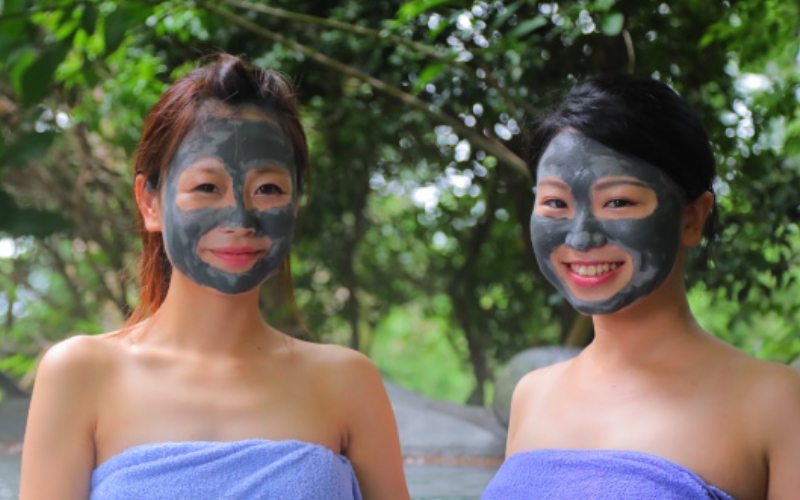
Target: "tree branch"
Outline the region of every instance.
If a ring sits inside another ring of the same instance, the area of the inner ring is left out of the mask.
[[[80,6],[89,5],[99,5],[101,1],[93,1],[88,0],[84,1],[78,1],[68,4],[50,6],[9,13],[0,15],[0,23],[7,20],[27,18],[35,14],[70,9]],[[159,0],[127,0],[123,2],[114,2],[117,3],[140,3],[155,4],[159,3]]]
[[[373,29],[353,24],[290,11],[262,4],[256,4],[241,0],[220,0],[230,6],[263,13],[271,16],[298,22],[320,26],[327,28],[387,41],[399,45],[404,46],[461,71],[469,75],[473,75],[477,72],[465,63],[454,60],[441,52],[434,47],[383,31]],[[489,87],[496,89],[499,93],[514,105],[521,107],[529,113],[534,114],[538,113],[538,109],[528,102],[509,92],[507,88],[501,86],[488,70],[483,68],[485,75],[483,79]]]
[[[52,258],[54,268],[63,276],[69,292],[73,300],[73,305],[72,309],[73,313],[82,318],[87,318],[87,312],[82,301],[82,294],[78,285],[68,271],[66,263],[60,254],[57,248],[42,239],[42,246]]]
[[[497,157],[499,161],[507,165],[526,178],[530,178],[525,162],[496,139],[482,134],[467,126],[463,122],[444,113],[434,106],[423,101],[353,67],[339,61],[277,33],[270,31],[226,10],[210,4],[204,1],[198,3],[208,10],[236,24],[245,29],[303,54],[307,57],[325,66],[364,82],[379,91],[391,96],[412,107],[424,113],[436,121],[449,126],[476,146]]]

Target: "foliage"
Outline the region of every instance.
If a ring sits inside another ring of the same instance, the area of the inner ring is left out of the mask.
[[[385,372],[423,389],[422,365],[437,387],[426,392],[481,403],[496,366],[524,347],[588,341],[573,311],[538,274],[527,234],[533,187],[524,167],[524,131],[553,94],[581,76],[604,72],[631,72],[652,76],[673,85],[699,111],[713,138],[721,169],[717,188],[723,220],[714,267],[692,273],[692,299],[717,334],[765,358],[785,361],[800,353],[797,307],[792,299],[797,286],[798,204],[794,186],[800,185],[800,93],[798,5],[791,0],[698,1],[602,0],[480,2],[424,0],[368,2],[345,0],[323,2],[163,1],[6,0],[0,4],[0,226],[7,257],[0,259],[0,353],[34,359],[40,348],[71,333],[114,328],[136,302],[136,285],[132,278],[137,246],[129,169],[145,114],[170,81],[193,67],[199,56],[220,50],[247,55],[257,64],[281,70],[297,79],[314,169],[293,260],[297,301],[309,328],[324,338],[372,352]]]

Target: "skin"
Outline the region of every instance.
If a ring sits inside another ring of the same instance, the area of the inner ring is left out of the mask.
[[[742,353],[704,331],[695,320],[688,306],[683,276],[686,249],[700,242],[704,222],[713,204],[713,194],[706,193],[693,202],[684,204],[678,213],[680,225],[678,258],[664,281],[656,289],[613,314],[594,314],[595,339],[577,358],[529,373],[516,387],[512,401],[507,456],[533,449],[617,449],[638,451],[663,457],[696,472],[703,480],[741,500],[790,500],[800,491],[800,475],[796,474],[800,451],[800,377],[788,367],[758,360]]]
[[[176,267],[165,302],[153,317],[131,328],[102,335],[73,337],[50,348],[39,365],[29,416],[22,462],[21,499],[87,500],[92,470],[130,447],[143,444],[182,441],[235,441],[254,438],[273,440],[297,440],[321,445],[350,459],[365,499],[408,499],[396,423],[380,375],[371,361],[360,353],[338,346],[313,344],[294,339],[270,327],[261,316],[258,305],[258,288],[232,295],[198,283]],[[212,228],[200,243],[198,257],[211,259],[204,245],[257,245],[264,242],[253,227]],[[146,187],[146,180],[141,176],[136,179],[137,200],[149,232],[165,229],[165,199]],[[214,208],[231,203],[213,197],[188,195],[182,201],[180,191],[175,204],[194,203],[196,208]],[[285,199],[256,200],[255,191],[245,191],[244,205],[285,204]],[[234,193],[231,177],[218,183],[219,193]],[[233,275],[242,270],[227,268]]]

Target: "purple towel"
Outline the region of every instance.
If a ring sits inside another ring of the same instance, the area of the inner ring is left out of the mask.
[[[183,442],[147,444],[133,447],[113,457],[94,470],[90,500],[140,500],[145,499],[242,500],[283,499],[324,500],[361,500],[360,490],[350,461],[320,445],[296,441],[273,441],[255,439],[235,442]]]
[[[641,452],[614,450],[571,450],[542,449],[521,452],[513,455],[506,460],[482,495],[482,500],[512,500],[523,499],[574,500],[734,500],[732,496],[715,487],[706,484],[697,474],[682,466],[657,456]]]

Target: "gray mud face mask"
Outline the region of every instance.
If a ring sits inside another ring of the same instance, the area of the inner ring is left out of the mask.
[[[566,131],[559,134],[550,142],[539,163],[537,171],[537,178],[558,177],[570,187],[575,215],[571,218],[546,217],[533,213],[530,224],[532,242],[539,267],[546,278],[568,299],[575,309],[584,314],[611,314],[650,294],[662,284],[673,269],[680,246],[682,197],[676,185],[658,168],[639,159],[621,154],[577,132]],[[632,257],[633,271],[629,282],[619,291],[607,299],[592,301],[581,300],[572,293],[567,285],[557,273],[550,255],[562,245],[584,252],[607,244],[618,246]],[[597,219],[593,213],[591,187],[600,179],[609,176],[622,176],[634,178],[647,184],[656,194],[657,206],[652,214],[641,218]]]
[[[277,270],[290,253],[294,229],[296,196],[294,186],[296,169],[291,146],[282,130],[271,122],[230,118],[211,118],[192,129],[181,144],[172,161],[167,175],[164,196],[164,238],[167,254],[173,266],[197,284],[215,289],[226,294],[239,294],[256,288]],[[230,273],[212,266],[200,259],[197,250],[198,243],[205,234],[216,228],[247,228],[255,230],[255,237],[267,237],[272,241],[269,251],[248,270],[241,273]],[[176,204],[178,181],[182,173],[191,168],[201,158],[215,158],[222,163],[232,182],[235,205],[221,208],[201,208],[183,211]],[[267,165],[285,169],[291,176],[293,186],[291,203],[266,210],[246,209],[244,191],[246,176],[249,171]]]

